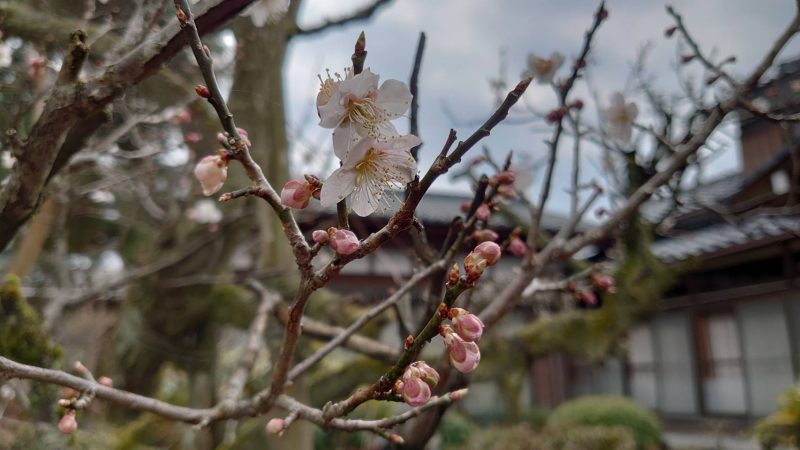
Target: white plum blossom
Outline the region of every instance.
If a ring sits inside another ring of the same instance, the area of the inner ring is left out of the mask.
[[[539,84],[549,84],[553,79],[557,71],[564,62],[564,55],[558,52],[553,52],[549,58],[545,58],[537,56],[533,53],[529,53],[527,62],[528,66],[527,70],[523,74],[523,78],[533,77]]]
[[[186,214],[189,219],[201,224],[215,224],[220,222],[223,218],[223,214],[217,206],[217,202],[209,199],[204,199],[196,202],[193,207],[187,210]]]
[[[417,170],[416,162],[408,150],[420,144],[420,139],[413,135],[404,135],[376,139],[370,136],[364,137],[354,144],[350,150],[342,149],[342,145],[348,145],[348,141],[334,138],[334,152],[342,158],[342,166],[334,171],[322,186],[320,201],[323,206],[332,206],[350,195],[353,211],[360,216],[367,216],[376,210],[381,203],[386,203],[383,198],[384,192],[390,189],[401,189],[415,177]]]
[[[249,16],[254,26],[259,28],[263,27],[266,23],[274,23],[281,19],[288,10],[289,2],[288,0],[258,0],[252,4],[250,8],[246,9],[242,14],[242,16]]]
[[[626,102],[623,94],[618,92],[611,96],[611,105],[603,110],[603,116],[606,127],[606,131],[609,137],[621,143],[627,143],[631,140],[633,124],[638,114],[638,108],[636,104],[632,102]]]
[[[369,136],[375,139],[387,138],[399,135],[391,121],[403,115],[409,107],[412,96],[406,84],[398,80],[390,79],[378,87],[379,76],[366,68],[362,73],[334,81],[330,78],[322,80],[320,92],[317,98],[317,105],[320,118],[320,125],[324,128],[338,128],[337,133],[347,132],[350,139],[356,140],[356,136]]]

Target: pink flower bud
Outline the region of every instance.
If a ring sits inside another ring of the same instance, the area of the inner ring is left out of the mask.
[[[501,255],[501,249],[495,242],[487,241],[480,244],[465,258],[464,263],[465,270],[467,274],[468,279],[473,280],[478,279],[486,268],[496,263],[499,259]]]
[[[613,277],[596,272],[592,272],[590,276],[590,280],[593,285],[600,290],[608,294],[612,294],[616,292],[615,281]]]
[[[423,361],[416,361],[409,366],[404,373],[403,377],[404,379],[412,377],[420,378],[423,381],[431,388],[435,387],[438,384],[440,377],[437,371],[428,365]]]
[[[451,308],[449,314],[450,318],[453,323],[454,329],[457,334],[466,341],[475,342],[481,338],[484,327],[483,323],[479,317],[462,308]]]
[[[312,196],[314,189],[308,181],[295,179],[287,182],[283,187],[281,194],[281,201],[284,206],[297,209],[303,209],[307,207]]]
[[[208,155],[201,159],[194,168],[194,173],[202,187],[204,195],[209,196],[221,189],[227,177],[227,161],[221,155]]]
[[[113,381],[110,377],[104,376],[103,376],[98,379],[98,383],[104,386],[109,387],[113,387]]]
[[[359,246],[359,241],[356,235],[352,231],[343,229],[332,228],[328,228],[329,244],[339,255],[348,255],[356,251]]]
[[[470,201],[463,201],[460,206],[460,210],[465,214],[469,212],[471,205],[472,202]]]
[[[472,239],[478,242],[492,241],[496,241],[499,237],[497,233],[490,229],[486,228],[474,231],[471,236]]]
[[[404,438],[396,433],[393,433],[389,435],[389,439],[393,444],[402,445],[404,444]]]
[[[195,86],[195,91],[197,95],[203,98],[210,98],[211,96],[209,89],[204,85],[199,84]]]
[[[329,236],[327,232],[323,230],[316,230],[312,232],[312,241],[321,245],[325,245],[328,241],[329,240]]]
[[[515,236],[511,240],[507,248],[509,252],[515,256],[519,257],[524,256],[527,251],[527,246],[525,242],[520,238]]]
[[[456,401],[460,400],[464,398],[468,392],[468,388],[464,388],[451,392],[450,394],[450,398],[455,401]]]
[[[431,393],[429,385],[421,379],[416,377],[410,377],[410,378],[403,380],[401,393],[406,403],[412,406],[419,406],[423,405],[429,401],[431,396]]]
[[[280,436],[282,435],[284,431],[285,423],[284,419],[276,418],[272,418],[267,422],[266,427],[266,431],[270,434],[274,434]]]
[[[474,371],[477,367],[480,361],[480,351],[478,345],[474,342],[464,341],[457,333],[449,332],[444,336],[444,342],[447,349],[451,365],[457,370],[463,373],[468,373]]]
[[[475,213],[476,217],[481,221],[485,221],[489,218],[491,214],[491,210],[487,204],[483,203],[477,209]]]
[[[76,432],[78,425],[76,418],[76,414],[75,410],[68,410],[62,417],[58,423],[58,429],[61,433],[68,434],[72,434]]]

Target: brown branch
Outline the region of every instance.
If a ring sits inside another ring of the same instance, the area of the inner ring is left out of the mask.
[[[409,88],[412,98],[410,107],[409,122],[410,124],[409,133],[418,137],[420,136],[419,132],[418,115],[418,82],[424,50],[426,42],[426,33],[420,32],[411,75],[409,83]],[[423,144],[421,143],[410,150],[413,157],[417,161],[419,151]]]
[[[292,368],[288,375],[288,381],[290,382],[305,372],[327,355],[332,351],[338,347],[368,322],[379,315],[384,311],[394,305],[408,292],[420,282],[427,278],[436,271],[444,268],[444,261],[440,260],[421,271],[415,274],[396,291],[382,302],[374,306],[362,315],[342,332],[327,343],[313,354]]]
[[[152,75],[181,50],[187,41],[176,25],[166,27],[151,40],[134,49],[95,78],[84,83],[78,82],[57,85],[48,98],[42,113],[19,151],[20,156],[11,174],[0,191],[0,251],[6,248],[18,230],[29,218],[39,205],[47,179],[52,178],[54,163],[69,130],[83,119],[92,116],[122,94],[125,90]],[[197,19],[198,32],[203,33],[209,32],[250,4],[254,0],[225,0],[211,6]],[[76,64],[62,66],[62,80],[70,80]]]
[[[390,3],[392,0],[376,0],[358,10],[357,10],[346,16],[336,19],[327,21],[321,24],[306,28],[298,27],[289,34],[290,38],[294,36],[303,35],[311,35],[329,30],[330,29],[347,25],[353,22],[368,19],[381,7]]]
[[[541,222],[550,193],[552,185],[558,147],[564,128],[564,114],[558,118],[549,146],[546,172],[538,202],[536,206],[527,238],[527,243],[530,250],[526,255],[524,261],[525,265],[529,265],[533,254],[537,247],[536,242],[541,226]],[[594,15],[594,20],[591,26],[586,32],[580,54],[573,65],[571,74],[559,88],[559,108],[568,108],[567,99],[576,81],[584,69],[596,33],[600,26],[607,17],[604,0],[598,7]]]
[[[678,14],[672,6],[668,5],[666,8],[667,13],[672,16],[678,29],[691,50],[693,55],[699,60],[704,67],[717,77],[722,78],[732,86],[736,87],[739,84],[731,76],[718,65],[711,62],[705,55],[700,48],[698,43],[693,39],[685,25],[680,14]]]

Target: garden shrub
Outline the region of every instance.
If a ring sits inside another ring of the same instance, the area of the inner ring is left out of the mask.
[[[766,449],[772,449],[779,445],[800,448],[800,383],[797,383],[791,388],[783,392],[779,398],[779,409],[774,413],[758,422],[755,428],[755,434],[762,447]]]
[[[548,426],[575,426],[579,425],[609,427],[622,427],[628,430],[635,440],[637,450],[646,450],[660,447],[662,439],[662,429],[659,421],[653,413],[629,399],[621,396],[603,395],[601,396],[585,396],[564,403],[553,411],[548,421]]]

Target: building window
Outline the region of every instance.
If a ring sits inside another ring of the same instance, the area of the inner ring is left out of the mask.
[[[650,408],[655,409],[657,405],[656,376],[656,363],[654,355],[653,335],[651,329],[646,325],[639,325],[630,332],[630,350],[629,355],[630,385],[631,395],[636,401],[645,406]]]
[[[746,403],[740,338],[736,318],[732,312],[728,312],[698,317],[696,321],[696,335],[697,355],[702,388],[703,403],[706,414],[738,415],[746,413]]]

